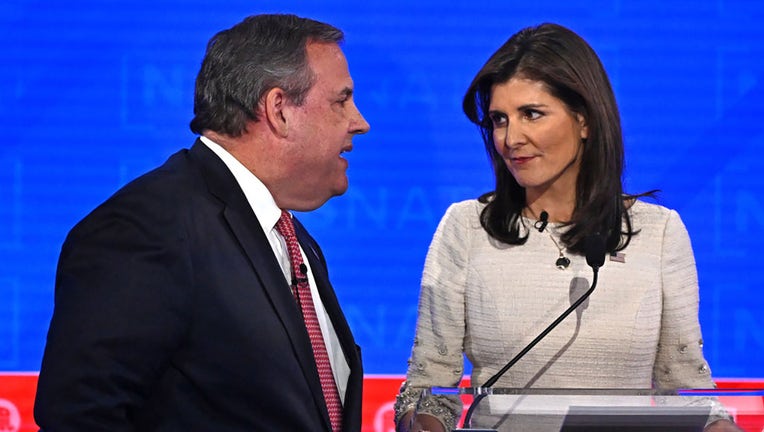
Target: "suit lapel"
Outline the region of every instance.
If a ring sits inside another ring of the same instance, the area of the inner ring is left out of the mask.
[[[317,406],[322,413],[328,428],[330,424],[310,341],[301,314],[270,245],[253,211],[236,180],[222,161],[201,141],[197,140],[190,152],[193,159],[199,164],[211,193],[223,203],[222,215],[251,263],[256,276],[271,302],[276,313],[290,338],[292,346],[300,364]],[[253,280],[253,287],[258,284]]]
[[[350,368],[350,375],[348,381],[343,409],[343,430],[361,430],[363,370],[360,350],[355,343],[354,338],[331,285],[322,252],[315,241],[295,217],[294,222],[296,235],[308,259],[323,304],[331,321],[341,345],[346,360]]]

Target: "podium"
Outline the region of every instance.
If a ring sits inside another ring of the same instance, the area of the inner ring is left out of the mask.
[[[435,396],[461,399],[465,407],[459,426],[454,432],[603,432],[607,431],[628,432],[701,432],[708,421],[727,414],[745,431],[764,432],[764,389],[760,388],[663,390],[659,389],[582,389],[447,387],[433,387],[424,391],[422,396]]]

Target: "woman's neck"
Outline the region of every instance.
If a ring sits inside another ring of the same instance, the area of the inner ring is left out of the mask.
[[[528,198],[526,202],[526,208],[529,214],[526,214],[527,217],[538,219],[542,211],[547,213],[549,222],[569,222],[572,218],[573,212],[575,208],[575,199],[570,199],[566,200],[553,198],[545,196],[541,196],[534,199]]]

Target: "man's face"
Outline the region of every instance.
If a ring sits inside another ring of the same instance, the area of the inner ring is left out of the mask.
[[[308,63],[314,75],[314,84],[307,94],[301,106],[290,106],[287,119],[288,131],[287,137],[289,153],[282,158],[287,181],[283,183],[281,206],[297,210],[312,210],[319,207],[331,197],[343,194],[348,189],[348,179],[346,173],[348,162],[341,155],[352,150],[352,137],[369,131],[369,126],[354,103],[353,94],[353,82],[348,69],[346,58],[338,45],[329,43],[309,43],[306,48]]]

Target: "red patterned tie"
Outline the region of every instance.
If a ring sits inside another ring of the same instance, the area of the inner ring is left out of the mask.
[[[277,230],[285,240],[287,246],[292,268],[293,288],[296,299],[301,309],[305,324],[307,328],[319,374],[320,382],[328,410],[333,432],[341,431],[342,415],[342,407],[337,387],[333,375],[329,358],[319,324],[311,295],[306,268],[303,262],[291,217],[285,210],[282,214],[276,225]]]

